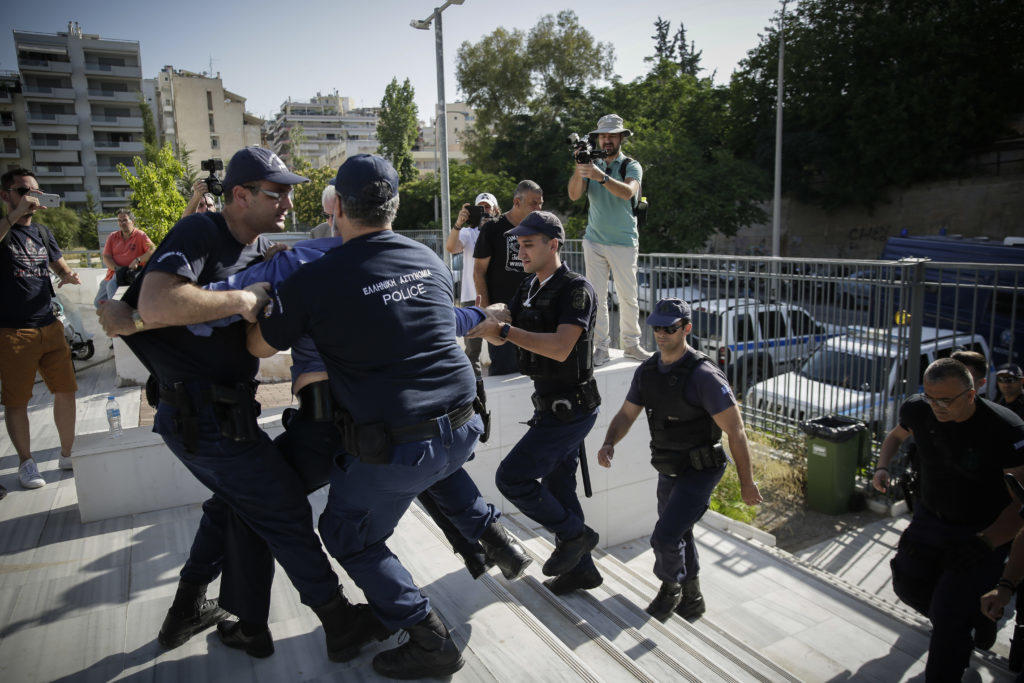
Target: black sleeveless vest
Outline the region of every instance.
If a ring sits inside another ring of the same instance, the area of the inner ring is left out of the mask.
[[[713,363],[707,356],[693,349],[686,356],[684,361],[667,373],[658,372],[659,352],[642,363],[639,386],[651,433],[651,451],[672,451],[685,454],[696,448],[714,446],[720,442],[722,432],[705,408],[688,403],[684,397],[685,387],[693,370],[702,362]]]

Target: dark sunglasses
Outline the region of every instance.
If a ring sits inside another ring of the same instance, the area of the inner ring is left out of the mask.
[[[1013,376],[999,376],[995,379],[998,383],[1002,383],[1011,384],[1016,382],[1020,382],[1020,378]]]
[[[10,191],[17,192],[20,196],[24,196],[29,193],[35,191],[31,188],[25,187],[20,187],[16,188],[11,188]]]
[[[670,335],[675,333],[683,327],[682,323],[669,326],[653,326],[653,330],[657,333],[658,332],[663,332]]]

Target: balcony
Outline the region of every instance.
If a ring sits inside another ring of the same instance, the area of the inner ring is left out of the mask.
[[[20,158],[20,150],[17,146],[12,148],[0,149],[0,159]]]
[[[55,73],[71,73],[72,69],[70,62],[24,58],[18,60],[19,66],[22,71],[31,71]]]
[[[16,125],[13,119],[8,120],[0,120],[0,131],[13,131],[16,129]]]
[[[75,97],[75,92],[73,88],[57,88],[46,86],[30,86],[26,85],[23,89],[24,96],[28,99],[60,99],[73,100]]]
[[[141,67],[137,66],[130,66],[106,65],[87,61],[85,64],[85,72],[88,74],[95,74],[117,76],[131,78],[141,78]]]
[[[35,173],[41,177],[84,177],[84,168],[79,165],[38,165],[34,167]]]
[[[137,102],[141,95],[141,91],[124,91],[96,89],[90,88],[88,91],[89,99],[94,100],[111,101],[132,103]]]
[[[124,152],[142,152],[144,148],[143,142],[137,142],[133,141],[127,142],[118,142],[102,140],[96,140],[94,144],[97,152],[111,152],[115,151]]]
[[[140,117],[99,116],[94,114],[91,118],[92,124],[94,128],[120,128],[143,129],[143,119]]]
[[[108,190],[101,189],[100,201],[107,206],[112,204],[120,206],[129,204],[131,195],[131,191],[119,192],[112,192],[109,194],[104,194],[104,192],[111,192]]]
[[[71,192],[67,192],[62,195],[62,200],[66,203],[83,203],[87,201],[87,193],[84,191],[73,191]]]
[[[115,166],[109,165],[97,165],[97,175],[100,177],[120,177],[120,174]]]
[[[78,125],[78,116],[75,114],[59,114],[29,111],[27,114],[27,121],[30,123],[50,124],[71,125]]]
[[[45,150],[81,150],[82,145],[80,140],[62,140],[58,141],[46,141],[40,142],[32,141],[30,146],[34,149]]]

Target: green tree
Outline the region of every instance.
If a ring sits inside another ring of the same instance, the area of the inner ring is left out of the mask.
[[[503,210],[511,208],[512,197],[517,182],[505,173],[489,173],[454,161],[449,163],[449,173],[452,223],[464,203],[472,203],[478,193],[487,191],[494,194]],[[440,195],[439,174],[425,174],[413,182],[400,184],[400,207],[394,224],[402,229],[421,229],[438,227],[439,223],[434,220],[434,197]]]
[[[292,169],[295,173],[310,178],[309,182],[294,186],[292,204],[299,230],[307,230],[319,224],[325,220],[322,204],[322,193],[328,182],[336,176],[336,169],[329,167],[323,167],[315,169],[306,161],[300,158],[298,162],[292,165]]]
[[[190,198],[192,194],[192,186],[199,177],[199,170],[192,163],[192,159],[193,151],[183,144],[181,144],[175,156],[184,169],[183,174],[178,182],[178,189],[186,198]]]
[[[418,109],[414,101],[415,91],[407,77],[401,86],[394,77],[387,87],[382,101],[377,131],[377,137],[380,142],[378,153],[388,159],[397,170],[402,183],[414,181],[417,177],[418,173],[413,163],[411,150],[418,136]]]
[[[967,159],[1008,134],[1008,123],[1024,109],[1024,3],[999,0],[907,0],[903,2],[867,3],[854,0],[803,0],[785,19],[783,190],[823,206],[868,205],[885,200],[889,188],[964,174]],[[776,20],[742,62],[731,81],[733,125],[730,137],[732,149],[768,170],[774,163],[774,136],[779,34]]]
[[[40,222],[51,230],[61,249],[68,249],[74,246],[78,246],[80,220],[79,216],[74,210],[64,207],[57,207],[40,211],[37,217]]]
[[[113,216],[114,214],[103,213],[99,211],[99,207],[92,192],[87,192],[85,206],[79,210],[80,225],[79,230],[78,240],[81,245],[88,249],[95,249],[99,248],[97,227],[99,219]]]
[[[294,124],[288,130],[288,139],[282,144],[281,149],[280,156],[291,168],[304,159],[301,150],[301,145],[307,140],[302,124]]]
[[[157,245],[179,219],[186,206],[186,201],[178,189],[178,182],[186,170],[176,156],[168,142],[157,152],[153,161],[145,161],[137,156],[133,160],[135,174],[125,164],[118,164],[117,169],[128,184],[133,193],[131,203],[137,224]]]
[[[142,94],[140,93],[138,97],[138,104],[141,111],[141,115],[143,122],[143,132],[144,154],[145,159],[150,162],[154,161],[159,150],[159,144],[157,131],[152,110]]]

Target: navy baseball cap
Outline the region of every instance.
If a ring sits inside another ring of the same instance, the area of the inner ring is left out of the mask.
[[[565,233],[561,222],[554,214],[544,211],[533,211],[516,227],[506,232],[505,235],[514,236],[526,236],[540,234],[559,239],[563,244],[565,240]]]
[[[653,326],[665,327],[674,324],[677,320],[690,321],[691,317],[691,309],[688,303],[678,298],[666,298],[657,302],[652,313],[647,318],[647,324]]]
[[[229,163],[222,183],[224,191],[228,192],[235,186],[254,181],[265,180],[287,185],[294,185],[306,182],[310,179],[291,172],[280,158],[270,150],[256,146],[248,146],[235,153]]]
[[[399,176],[390,162],[382,157],[369,154],[359,154],[348,158],[339,168],[334,181],[335,188],[339,196],[346,200],[383,203],[399,194]],[[378,181],[385,183],[387,187],[379,186]]]
[[[1024,377],[1021,367],[1015,364],[1009,363],[1001,366],[997,371],[996,375],[1001,375],[1008,374],[1016,378],[1020,378]]]

